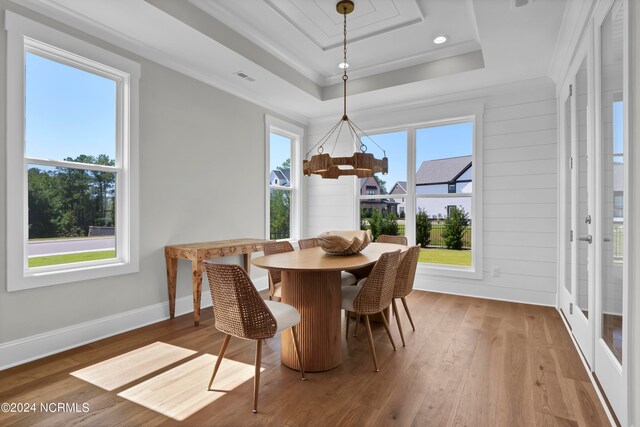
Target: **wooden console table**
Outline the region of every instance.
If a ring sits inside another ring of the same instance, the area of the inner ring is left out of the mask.
[[[245,269],[249,274],[250,268],[250,253],[263,251],[263,244],[269,240],[244,238],[240,239],[174,245],[165,245],[165,252],[170,313],[170,319],[175,317],[176,284],[177,276],[177,263],[178,259],[190,260],[192,264],[192,276],[194,319],[195,326],[199,326],[202,286],[203,260],[238,255],[242,255]]]

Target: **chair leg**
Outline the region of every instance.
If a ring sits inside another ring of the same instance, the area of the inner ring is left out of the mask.
[[[396,298],[392,299],[392,307],[396,321],[401,338],[403,347],[405,346],[405,341],[402,329],[401,323],[396,302]]]
[[[356,337],[357,335],[358,326],[360,322],[361,316],[362,315],[358,314],[356,316],[356,322],[355,326],[354,335],[352,336]]]
[[[395,351],[397,350],[389,328],[389,327],[384,311],[381,311],[380,314],[382,318],[384,327],[387,333],[389,339],[391,343],[394,350]]]
[[[296,326],[292,326],[291,329],[295,350],[297,354],[299,364],[302,377],[302,380],[305,381],[306,379],[303,366],[303,361],[301,353],[298,339],[297,328]]]
[[[211,391],[211,387],[225,353],[227,347],[230,339],[232,335],[226,334],[224,339],[217,359],[214,368],[208,387],[208,390]]]
[[[409,310],[405,297],[402,297],[401,300],[403,304],[405,310],[411,324],[413,331],[417,331],[416,330]]]
[[[350,312],[345,310],[346,314],[346,340],[348,340],[349,333],[350,315],[351,315]]]
[[[258,399],[259,388],[260,378],[261,358],[262,344],[262,340],[257,340],[256,347],[255,367],[254,384],[254,394],[253,409],[253,413],[257,413]]]
[[[375,372],[379,372],[378,363],[373,339],[368,315],[365,315],[365,325],[368,337],[368,339],[369,345],[373,360],[375,371]]]

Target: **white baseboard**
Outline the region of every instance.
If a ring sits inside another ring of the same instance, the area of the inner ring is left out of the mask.
[[[63,328],[0,344],[0,371],[89,343],[151,324],[165,320],[169,318],[169,306],[168,301],[97,319]],[[177,316],[193,312],[193,304],[192,295],[176,299],[175,315]],[[203,288],[201,308],[211,307],[210,291]],[[253,280],[257,290],[263,290],[268,287],[267,276]]]
[[[480,298],[519,303],[556,307],[556,293],[531,291],[523,289],[507,288],[483,285],[475,280],[471,283],[447,282],[440,282],[436,280],[419,280],[417,275],[414,285],[414,289],[463,296]]]

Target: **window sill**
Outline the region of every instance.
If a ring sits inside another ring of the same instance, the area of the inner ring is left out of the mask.
[[[21,272],[18,268],[8,272],[7,291],[10,292],[68,283],[109,277],[127,274],[135,273],[139,271],[139,267],[137,262],[126,262],[117,260],[109,263],[92,263],[88,265],[76,264],[78,265],[71,265],[63,270],[58,270],[44,269],[40,271],[36,269],[31,269],[25,272]]]
[[[452,277],[468,279],[481,280],[483,276],[481,268],[458,266],[452,265],[448,266],[441,264],[418,263],[416,275],[425,277],[438,276]]]

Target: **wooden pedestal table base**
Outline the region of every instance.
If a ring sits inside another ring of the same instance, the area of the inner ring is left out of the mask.
[[[300,346],[305,349],[303,357],[304,371],[313,372],[330,370],[340,365],[342,361],[340,339],[341,341],[341,298],[340,271],[309,272],[299,271],[282,271],[283,284],[282,288],[281,301],[296,307],[301,314],[301,321],[298,327]],[[295,370],[300,369],[292,337],[289,333],[281,333],[282,351],[281,359],[283,364]]]

